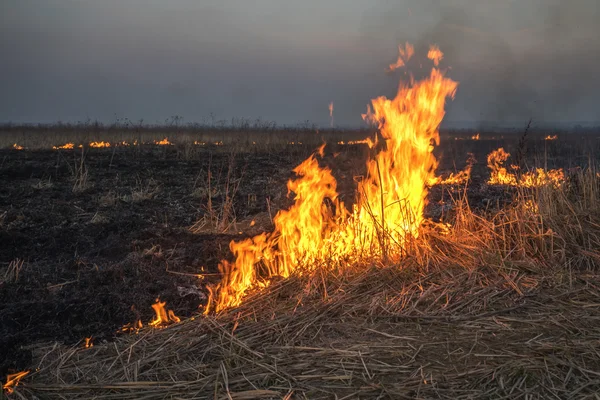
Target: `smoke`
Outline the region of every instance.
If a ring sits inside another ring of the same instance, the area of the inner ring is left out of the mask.
[[[414,42],[417,54],[424,54],[428,45],[434,43],[439,45],[445,55],[443,65],[451,67],[450,75],[461,83],[455,101],[448,105],[448,118],[456,120],[492,121],[521,123],[531,118],[538,121],[598,120],[596,111],[600,102],[600,83],[594,78],[596,65],[600,59],[600,26],[597,22],[600,16],[597,2],[593,0],[560,1],[556,0],[487,1],[483,0],[454,0],[450,1],[416,0],[400,4],[382,0],[363,17],[362,32],[364,37],[373,42],[382,37],[390,37],[401,42],[406,40]]]

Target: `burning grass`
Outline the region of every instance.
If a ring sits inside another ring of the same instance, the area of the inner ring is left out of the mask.
[[[215,316],[191,318],[161,330],[142,328],[137,335],[125,335],[113,343],[99,343],[90,348],[55,345],[35,348],[35,370],[13,390],[26,398],[35,395],[47,398],[155,398],[195,396],[199,398],[342,398],[431,398],[516,397],[530,395],[563,398],[591,396],[600,389],[597,372],[600,366],[597,350],[600,327],[598,315],[600,276],[596,273],[600,262],[600,229],[595,222],[600,216],[599,180],[591,170],[571,176],[568,186],[522,189],[511,205],[495,213],[475,215],[464,200],[457,200],[447,230],[426,224],[400,264],[384,265],[377,262],[341,265],[332,269],[327,259],[315,260],[308,273],[293,272],[289,278],[252,291],[241,306]]]

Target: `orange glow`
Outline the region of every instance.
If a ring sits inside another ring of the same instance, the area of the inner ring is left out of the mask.
[[[330,126],[333,127],[334,122],[333,117],[334,103],[332,102],[330,102],[329,107],[328,105],[330,120]]]
[[[19,145],[15,143],[15,144],[12,145],[13,149],[18,150],[23,150],[24,148],[24,147]]]
[[[477,133],[470,138],[473,140],[480,140],[480,135],[481,134]]]
[[[389,65],[389,71],[393,71],[401,67],[405,66],[408,61],[414,54],[414,47],[407,42],[404,48],[400,44],[398,47],[399,54],[396,62]]]
[[[368,137],[367,139],[351,141],[346,141],[348,142],[341,141],[337,142],[337,144],[342,145],[347,145],[364,144],[368,144],[372,143],[370,139]],[[372,147],[371,144],[370,147]]]
[[[271,233],[264,233],[239,242],[232,241],[229,246],[236,259],[233,263],[222,261],[219,266],[223,279],[217,286],[209,286],[210,297],[205,313],[222,310],[239,305],[250,288],[268,286],[271,278],[277,276],[285,278],[294,273],[310,272],[320,260],[326,260],[328,265],[355,260],[370,259],[398,260],[404,255],[409,239],[419,236],[429,183],[435,176],[437,161],[432,151],[439,142],[439,126],[443,118],[446,98],[453,97],[458,84],[445,76],[438,68],[433,68],[428,78],[416,83],[400,85],[395,98],[378,97],[372,100],[363,119],[377,125],[379,134],[386,145],[367,162],[367,175],[358,183],[356,203],[350,212],[337,197],[337,183],[329,168],[319,166],[318,158],[323,156],[324,145],[293,170],[299,178],[288,182],[288,194],[294,193],[294,204],[287,210],[280,211],[274,218],[275,230]],[[400,60],[412,53],[412,46],[407,45],[405,50],[400,48]],[[377,142],[377,137],[368,143],[372,145]]]
[[[55,150],[62,149],[74,149],[74,143],[66,143],[66,144],[59,146],[53,146],[54,151]]]
[[[516,174],[507,171],[504,164],[510,155],[502,147],[490,153],[487,158],[488,163],[488,167],[491,171],[490,177],[488,181],[489,184],[529,187],[536,187],[551,184],[555,186],[561,185],[565,178],[563,169],[556,169],[547,171],[542,168],[538,168],[532,171],[523,172],[518,179]],[[511,165],[511,169],[516,171],[520,168],[516,165]]]
[[[7,394],[12,394],[14,391],[14,389],[18,384],[21,379],[30,373],[30,371],[29,370],[13,374],[8,374],[6,379],[6,383],[3,385],[3,389],[5,390]]]
[[[89,146],[93,148],[107,148],[111,146],[109,142],[106,142],[103,141],[99,142],[90,142]]]
[[[92,337],[86,337],[85,339],[84,348],[89,348],[93,347]]]
[[[439,66],[440,61],[442,60],[444,55],[437,45],[431,45],[427,56],[428,56],[429,59],[433,60],[435,67]]]
[[[556,140],[558,139],[558,135],[547,135],[545,138],[545,140],[549,141]]]
[[[154,141],[154,144],[163,146],[172,145],[171,141],[170,143],[168,139],[168,138],[165,137],[165,138],[159,141]]]

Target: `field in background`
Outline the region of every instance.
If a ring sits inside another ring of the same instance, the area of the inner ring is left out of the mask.
[[[81,348],[85,338],[92,338],[96,348],[109,348],[124,326],[141,320],[147,323],[155,316],[151,306],[159,298],[181,318],[195,316],[207,300],[206,284],[219,281],[218,262],[231,257],[227,243],[271,229],[273,216],[292,201],[287,197],[286,182],[293,177],[291,170],[324,141],[328,143],[322,163],[333,170],[344,203],[351,204],[355,191],[355,177],[364,174],[364,161],[370,151],[361,141],[371,133],[367,131],[322,130],[317,132],[313,127],[290,129],[129,128],[96,127],[5,128],[0,132],[0,374],[33,368],[39,362],[42,342],[56,341]],[[229,383],[218,383],[219,395],[229,392],[227,385],[246,387],[240,372],[254,371],[250,380],[291,384],[324,396],[338,388],[352,388],[350,375],[361,382],[354,390],[376,395],[411,397],[428,392],[434,369],[427,370],[443,347],[449,352],[445,363],[469,360],[469,367],[482,387],[491,382],[499,386],[493,372],[472,360],[482,358],[492,365],[502,356],[502,341],[482,337],[494,333],[511,343],[530,338],[536,355],[546,352],[554,362],[559,351],[544,337],[533,340],[539,332],[558,340],[575,340],[575,345],[564,344],[580,351],[594,340],[580,323],[597,324],[594,288],[599,281],[589,243],[583,243],[581,256],[590,258],[590,271],[565,269],[560,284],[515,262],[509,268],[490,267],[499,262],[481,259],[487,275],[469,266],[468,272],[418,272],[413,283],[402,272],[361,270],[354,277],[323,277],[323,286],[306,295],[307,305],[297,325],[273,305],[282,299],[286,312],[293,309],[290,287],[300,292],[316,282],[293,279],[263,300],[254,299],[242,310],[248,328],[240,328],[240,336],[248,346],[233,340],[226,356],[222,348],[205,350],[221,361],[224,370],[235,371]],[[476,160],[468,186],[433,186],[425,214],[437,221],[457,217],[458,199],[466,200],[477,216],[500,211],[524,194],[517,189],[490,185],[486,156],[501,146],[527,168],[565,168],[570,184],[581,170],[595,166],[600,158],[600,132],[443,132],[436,152],[442,177],[463,169],[471,152]],[[379,287],[388,279],[411,292],[411,306],[396,313],[376,312],[368,305],[388,289]],[[594,389],[595,365],[564,365],[565,394]],[[505,379],[504,396],[512,389],[527,394],[527,384],[537,381],[524,360],[513,358],[515,376],[500,363],[496,372]],[[205,335],[223,346],[237,325],[228,319],[221,327],[213,321],[195,328],[187,321],[181,328],[192,341]],[[554,329],[563,333],[555,338],[548,327],[511,312],[529,301],[545,305],[538,319],[560,314]],[[375,377],[396,373],[394,361],[383,354],[397,351],[397,358],[411,360],[406,391],[382,378],[377,385]],[[376,321],[361,332],[339,331],[327,318]],[[284,359],[296,359],[298,376],[279,376],[268,368]],[[267,329],[250,323],[253,306],[274,316]],[[306,357],[327,360],[327,369],[310,374],[301,366]],[[272,338],[279,347],[264,352],[264,369],[257,354],[266,337]],[[380,337],[379,349],[366,344],[364,335]],[[597,226],[592,215],[581,215],[582,225]],[[89,148],[90,142],[111,142],[111,148]],[[330,309],[322,310],[316,303],[331,296]],[[161,344],[150,337],[145,343],[153,352]],[[480,246],[471,241],[462,251],[473,252]],[[547,248],[530,250],[544,260]],[[438,332],[427,343],[421,332]],[[469,375],[467,369],[451,378],[457,381]],[[51,148],[73,142],[74,150]],[[452,343],[440,344],[446,336],[459,338]],[[319,337],[319,348],[313,347],[310,337]],[[290,353],[286,346],[297,346],[299,353]],[[414,361],[421,355],[421,375]],[[241,360],[253,359],[253,370]],[[211,376],[209,380],[227,382],[220,376]],[[112,379],[133,380],[132,375]],[[546,381],[558,385],[556,376]],[[350,345],[342,349],[344,336]]]

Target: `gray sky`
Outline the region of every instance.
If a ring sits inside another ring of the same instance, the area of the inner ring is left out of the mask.
[[[600,84],[597,73],[600,59],[600,10],[599,0],[297,0],[2,0],[0,6],[0,121],[27,122],[77,121],[89,118],[111,123],[117,117],[156,123],[178,114],[187,122],[203,122],[212,112],[218,120],[234,117],[273,120],[280,124],[293,124],[307,120],[324,125],[329,124],[328,103],[333,100],[336,124],[359,126],[369,100],[380,95],[393,96],[403,72],[385,73],[385,67],[397,58],[397,44],[409,41],[415,45],[417,54],[410,68],[418,75],[429,44],[437,43],[445,54],[442,64],[449,76],[460,82],[456,99],[448,105],[447,120],[485,120],[522,122],[532,117],[535,121],[599,120]]]

